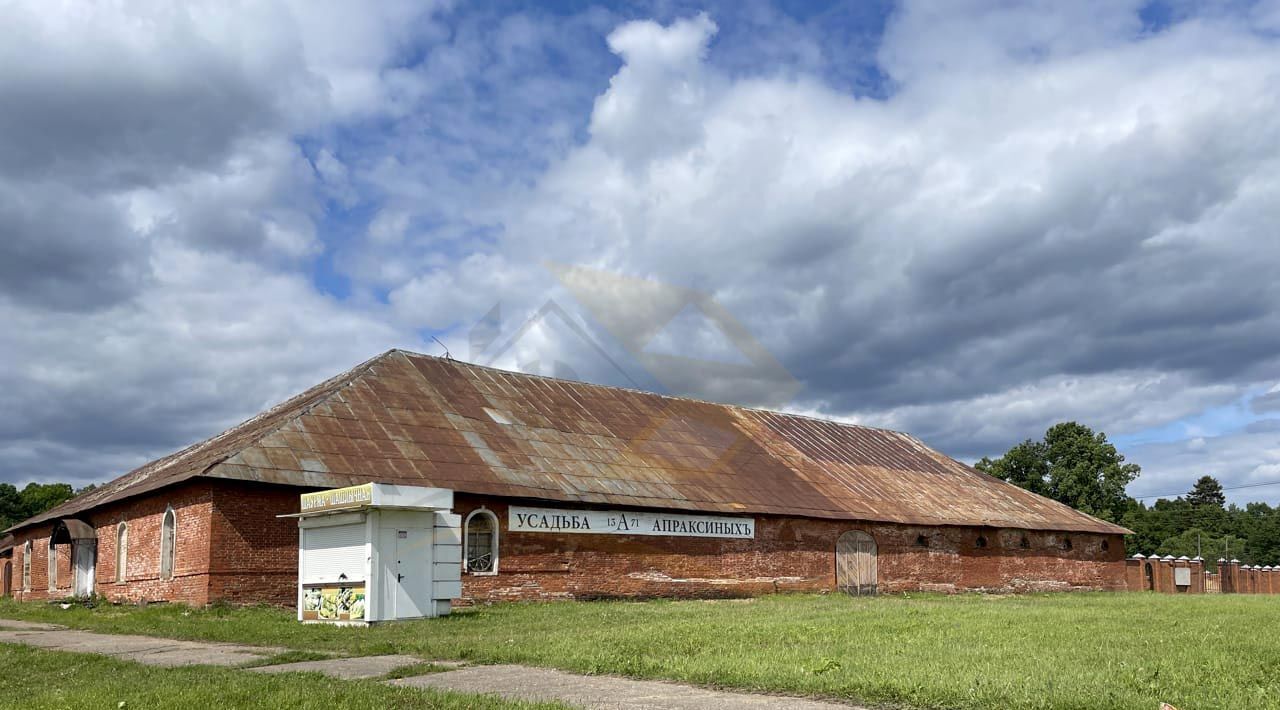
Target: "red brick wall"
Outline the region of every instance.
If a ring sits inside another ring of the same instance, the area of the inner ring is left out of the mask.
[[[212,504],[211,487],[208,482],[198,482],[161,490],[154,494],[108,506],[77,517],[95,527],[98,537],[95,571],[95,593],[115,601],[177,601],[200,605],[208,603],[208,576],[209,524]],[[47,543],[53,526],[45,525],[15,533],[15,589],[21,589],[21,545],[28,539],[33,540],[32,589],[30,593],[16,592],[15,597],[30,600],[55,599],[70,596],[72,589],[71,552],[69,544],[58,545],[58,588],[51,593],[47,587]],[[162,517],[168,505],[174,508],[176,527],[175,566],[173,580],[160,579],[160,533]],[[116,527],[123,519],[128,525],[126,582],[116,583]]]
[[[210,598],[240,603],[271,603],[291,606],[295,604],[298,563],[298,520],[276,516],[299,511],[299,494],[306,489],[231,481],[215,481],[210,568]]]
[[[837,538],[847,530],[864,530],[873,536],[878,546],[879,587],[883,591],[1031,591],[1091,589],[1123,590],[1126,586],[1123,537],[972,528],[887,525],[757,516],[756,540],[700,538],[528,533],[507,532],[507,504],[501,500],[459,495],[454,509],[463,515],[483,505],[497,514],[500,526],[498,575],[464,575],[464,596],[471,600],[581,598],[625,596],[734,596],[793,590],[829,590],[835,588],[834,553]],[[979,535],[988,540],[985,549],[975,546]]]
[[[1126,581],[1122,537],[991,529],[887,525],[758,516],[755,540],[673,537],[507,533],[505,501],[459,494],[454,510],[464,515],[483,504],[498,515],[500,532],[498,576],[464,575],[464,597],[473,600],[667,596],[678,597],[740,596],[778,591],[834,589],[835,540],[846,530],[865,530],[878,542],[879,589],[888,592],[910,591],[1123,589]],[[215,600],[292,605],[296,597],[297,521],[275,516],[297,511],[301,488],[209,479],[204,479],[80,516],[99,530],[95,591],[115,601],[177,601],[200,605]],[[29,599],[48,599],[45,552],[50,525],[18,532],[14,558],[14,589],[21,588],[22,541],[33,540],[32,593],[17,595]],[[167,505],[177,512],[177,561],[174,580],[159,580],[160,524]],[[115,582],[116,525],[123,519],[129,523],[126,583]],[[59,597],[69,595],[72,583],[69,545],[60,545]],[[987,538],[987,547],[976,547],[979,535]]]

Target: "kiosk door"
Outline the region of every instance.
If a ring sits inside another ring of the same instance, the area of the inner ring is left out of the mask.
[[[433,530],[428,528],[404,528],[396,530],[395,551],[395,579],[394,618],[412,618],[426,616],[430,613],[431,569],[431,557],[433,537]]]

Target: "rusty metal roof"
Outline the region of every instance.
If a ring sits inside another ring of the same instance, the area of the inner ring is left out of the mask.
[[[444,487],[461,492],[565,502],[683,510],[767,514],[934,525],[971,525],[1120,534],[1128,531],[982,473],[933,450],[907,434],[792,415],[510,372],[393,349],[215,437],[149,464],[16,527],[62,517],[199,476],[313,487],[338,487],[370,481]]]

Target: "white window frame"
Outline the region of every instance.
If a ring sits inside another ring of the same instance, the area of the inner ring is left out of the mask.
[[[160,542],[159,575],[161,580],[171,580],[175,578],[177,537],[176,513],[172,506],[168,506],[163,514],[160,529]],[[166,523],[171,520],[172,524],[170,531],[166,531]],[[168,540],[168,548],[166,551],[166,536]],[[169,565],[166,571],[166,561]]]
[[[122,521],[117,524],[116,535],[115,568],[115,582],[120,583],[125,582],[127,577],[128,541],[128,527],[127,522]]]
[[[54,532],[51,531],[49,542],[47,546],[47,575],[48,591],[54,591],[57,587],[57,569],[58,563],[56,546],[54,540]]]
[[[32,566],[31,559],[33,551],[33,542],[28,539],[25,543],[23,553],[22,588],[24,592],[32,592],[31,586],[32,584],[31,575]]]
[[[476,576],[494,576],[498,574],[499,564],[499,527],[497,515],[492,511],[482,507],[470,512],[464,520],[462,537],[463,541],[462,567],[464,572]],[[493,562],[489,571],[475,571],[470,568],[469,561],[469,542],[471,521],[478,515],[489,519],[491,526],[491,545]]]

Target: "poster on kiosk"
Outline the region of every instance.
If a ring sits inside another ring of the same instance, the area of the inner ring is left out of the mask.
[[[302,494],[299,513],[283,517],[297,517],[299,530],[298,619],[305,623],[326,623],[360,625],[385,621],[441,616],[450,613],[452,599],[461,596],[461,517],[451,512],[453,501],[452,490],[366,482],[361,485]]]

